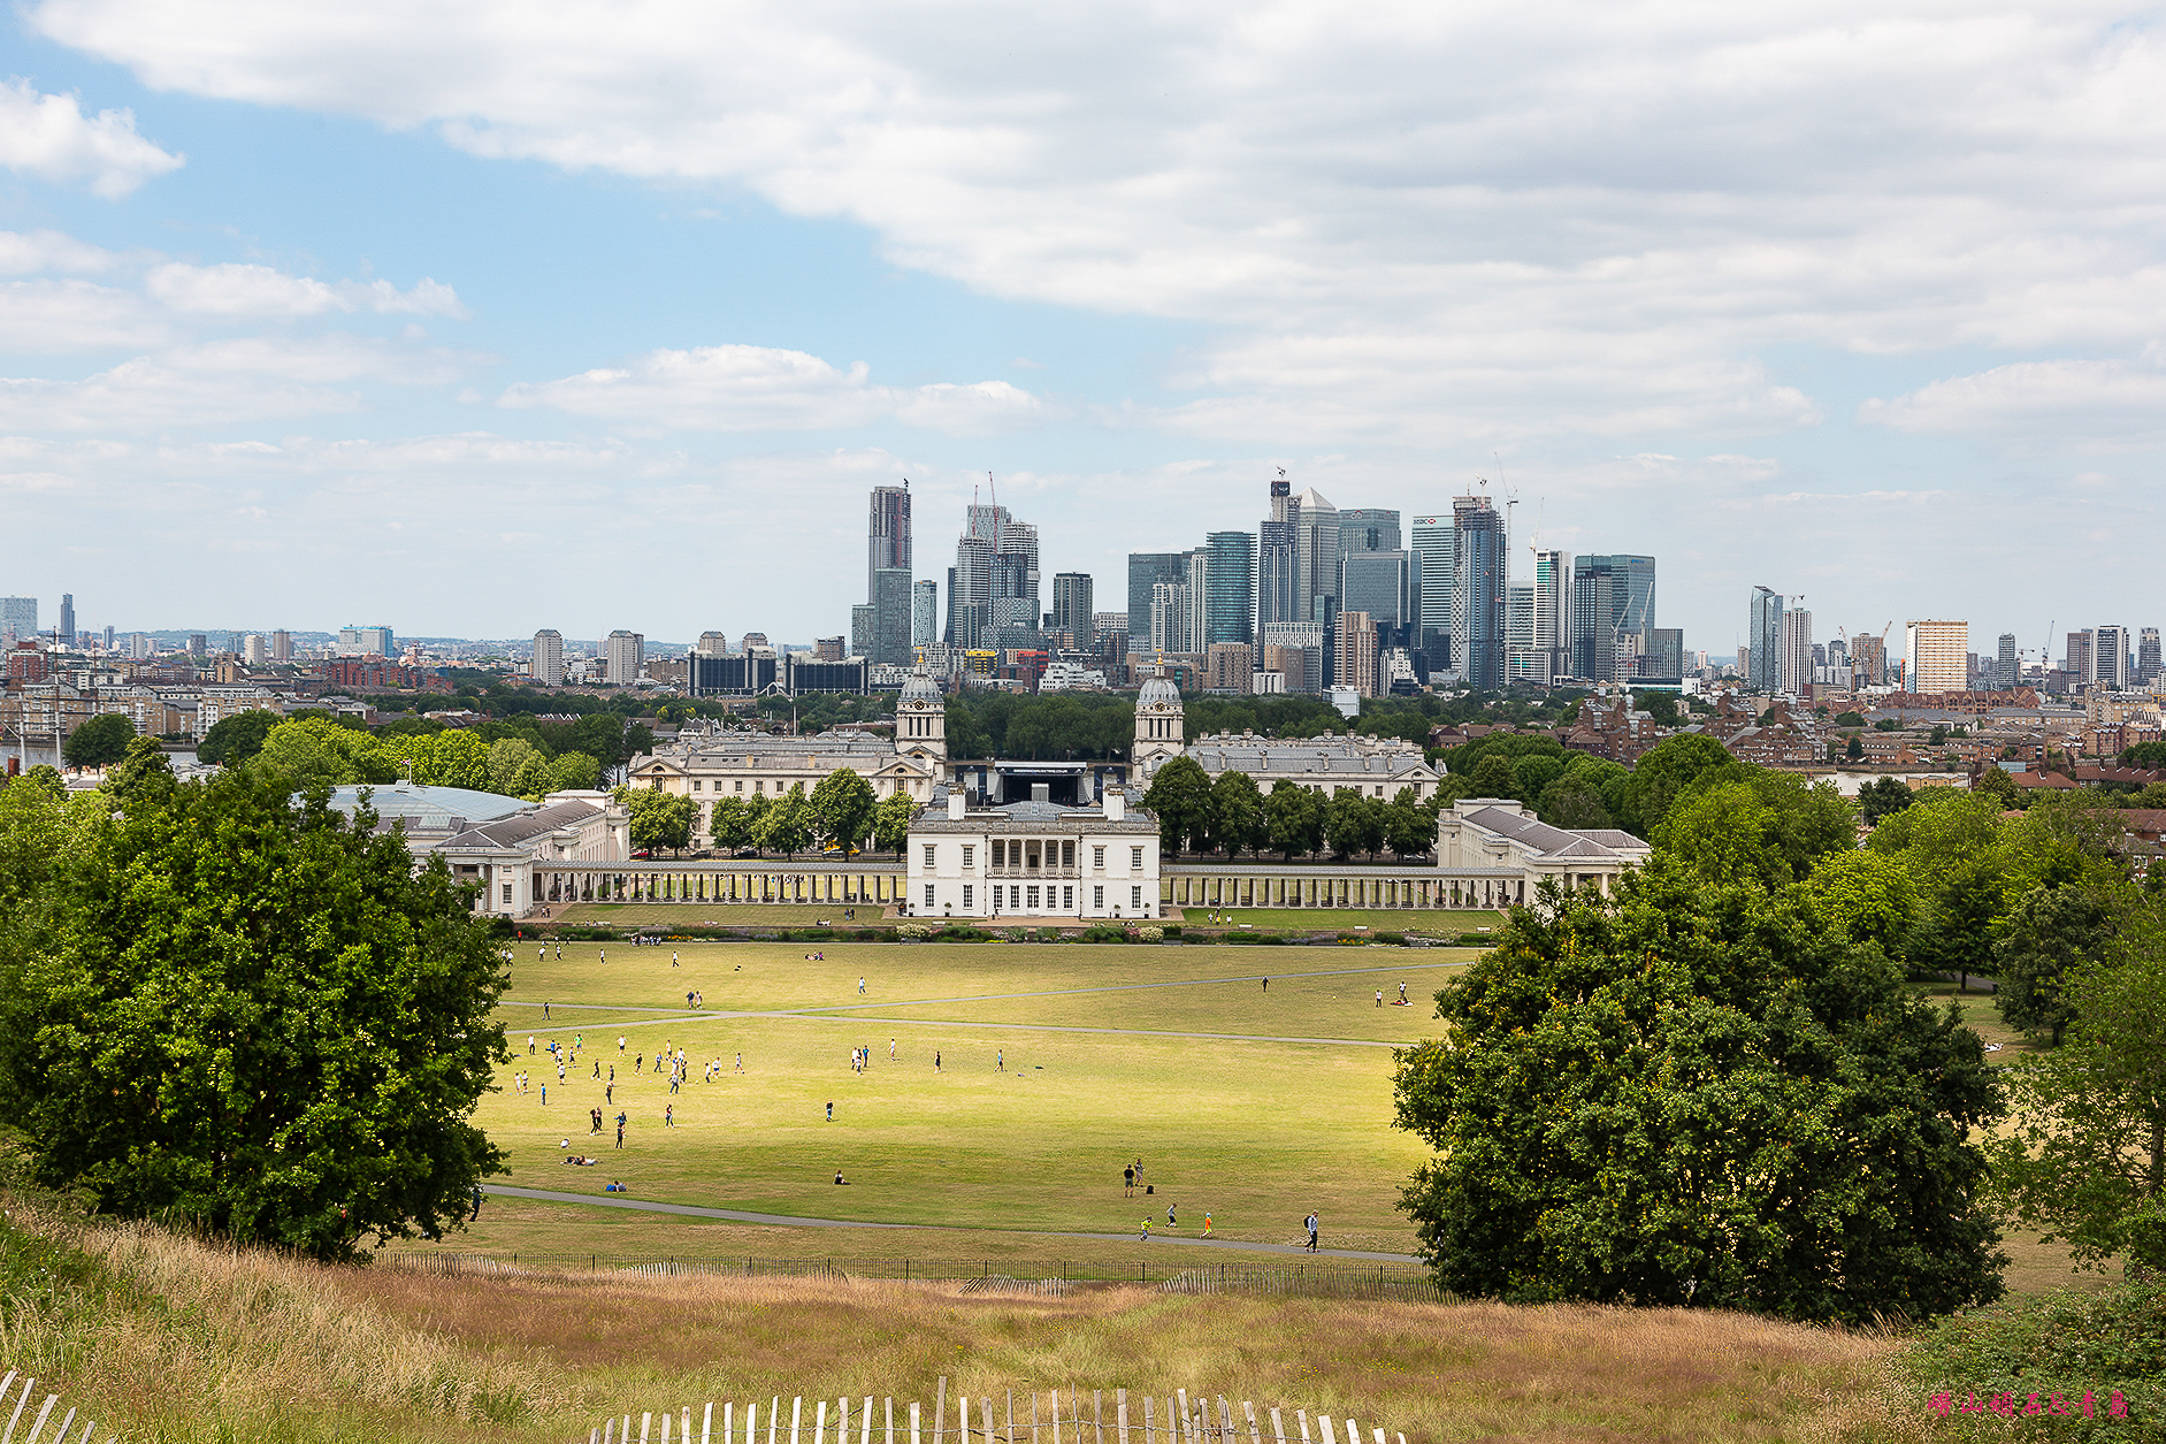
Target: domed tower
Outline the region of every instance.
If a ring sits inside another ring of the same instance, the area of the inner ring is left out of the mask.
[[[898,698],[896,745],[898,753],[944,763],[946,759],[944,702],[939,688],[920,665],[906,681]]]
[[[1165,761],[1180,755],[1184,749],[1183,731],[1184,713],[1179,689],[1160,669],[1145,681],[1138,696],[1135,712],[1135,735],[1130,768],[1131,780],[1145,785]]]

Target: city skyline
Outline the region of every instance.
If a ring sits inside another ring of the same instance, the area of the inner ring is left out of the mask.
[[[2132,570],[2090,564],[2119,541],[2161,533],[2160,218],[2122,198],[2147,193],[2166,50],[2126,7],[2081,4],[2001,17],[1879,7],[1697,19],[1409,9],[1348,29],[1318,5],[1262,31],[1214,11],[1118,10],[1055,26],[983,6],[896,28],[875,11],[806,12],[748,31],[718,12],[648,3],[453,23],[395,4],[267,26],[246,6],[35,0],[7,17],[11,79],[0,87],[0,490],[22,535],[0,591],[76,601],[86,628],[219,616],[381,620],[426,635],[684,634],[745,619],[797,639],[848,631],[867,488],[909,479],[919,517],[955,517],[987,473],[1047,540],[1039,569],[1117,578],[1123,557],[1255,525],[1255,493],[1278,468],[1336,503],[1432,516],[1486,477],[1498,507],[1517,496],[1509,583],[1532,582],[1529,548],[1661,559],[1663,623],[1716,655],[1747,641],[1737,598],[1774,577],[1826,623],[1951,616],[2038,649],[2049,622],[2143,614]],[[1470,52],[1492,57],[1479,87],[1435,87]],[[655,567],[695,537],[700,565]]]

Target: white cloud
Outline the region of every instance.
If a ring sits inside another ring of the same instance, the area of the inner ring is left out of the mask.
[[[418,349],[363,337],[336,335],[304,340],[252,337],[211,342],[132,359],[81,380],[0,377],[0,427],[39,432],[151,433],[355,411],[366,405],[359,387],[368,384],[445,385],[459,378],[472,360],[438,348]]]
[[[73,279],[0,282],[0,351],[28,354],[49,354],[105,350],[135,350],[163,344],[171,338],[171,327],[133,291]]]
[[[592,370],[552,382],[513,385],[498,403],[516,409],[544,407],[641,426],[700,431],[773,431],[850,428],[888,419],[957,435],[979,435],[1041,420],[1049,411],[1038,398],[1003,381],[896,388],[873,384],[863,362],[842,371],[821,358],[799,351],[743,345],[723,345],[686,350],[666,349],[650,352],[627,367]]]
[[[1969,435],[2018,436],[2096,446],[2144,445],[2166,440],[2166,368],[2156,347],[2141,361],[2056,360],[2013,364],[1971,375],[1940,380],[1893,399],[1871,399],[1858,408],[1858,421],[1912,432]]]
[[[106,109],[91,117],[84,114],[75,95],[40,94],[28,80],[17,78],[0,83],[0,166],[55,183],[87,180],[95,193],[111,200],[127,197],[145,181],[181,167],[184,157],[167,152],[137,133],[134,114],[128,109]]]
[[[47,271],[70,272],[102,272],[110,269],[120,260],[113,253],[77,240],[61,232],[46,229],[28,232],[0,231],[0,274],[33,274]]]
[[[540,9],[490,0],[449,11],[415,0],[266,12],[242,0],[41,0],[27,12],[42,34],[126,65],[154,86],[429,126],[472,153],[749,188],[791,214],[859,220],[881,234],[891,257],[995,294],[1206,323],[1181,378],[1202,395],[1173,425],[1243,438],[1428,440],[1680,428],[1773,432],[1814,423],[1812,400],[1755,372],[1756,358],[1791,344],[1900,355],[1956,346],[2123,350],[2149,341],[2165,306],[2166,40],[2114,0],[2035,6],[1856,0],[1785,9],[1647,3],[1421,4],[1158,5],[1122,0],[1063,15],[967,0],[932,16],[843,3],[698,6],[676,0]]]
[[[400,313],[462,317],[466,314],[453,289],[426,278],[404,293],[387,281],[326,283],[256,264],[227,263],[204,266],[173,262],[154,267],[145,278],[146,293],[176,312],[213,317],[296,318],[367,310],[379,313]]]

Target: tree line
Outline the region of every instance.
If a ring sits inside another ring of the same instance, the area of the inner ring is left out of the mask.
[[[289,718],[261,709],[234,715],[211,727],[197,749],[200,760],[232,767],[249,766],[272,772],[294,784],[383,785],[406,779],[418,784],[464,788],[534,801],[553,791],[593,789],[601,785],[604,769],[618,767],[653,744],[647,729],[614,713],[595,713],[569,724],[491,723],[471,728],[453,728],[404,717],[373,731],[338,719],[313,715]]]
[[[793,855],[817,844],[831,845],[849,856],[869,841],[876,850],[899,853],[906,841],[909,822],[918,805],[903,793],[877,800],[870,782],[852,769],[842,767],[820,780],[808,796],[800,783],[783,794],[755,794],[749,798],[726,796],[712,803],[706,831],[715,847],[728,853],[747,848]],[[615,794],[628,807],[631,843],[638,851],[680,851],[690,846],[698,827],[701,806],[692,796],[650,788],[621,787]]]

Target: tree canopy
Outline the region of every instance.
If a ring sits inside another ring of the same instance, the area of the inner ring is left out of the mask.
[[[63,761],[73,768],[102,769],[120,761],[125,755],[129,744],[138,734],[132,719],[117,713],[107,713],[91,718],[67,737],[62,750]]]
[[[1437,996],[1447,1036],[1397,1054],[1397,1122],[1436,1149],[1402,1196],[1440,1283],[1463,1294],[1527,1301],[1554,1299],[1714,1305],[1856,1324],[1883,1314],[1937,1315],[2000,1293],[1996,1226],[1975,1200],[1986,1166],[1972,1135],[2001,1112],[1978,1036],[1917,1000],[1892,961],[1843,937],[1794,883],[1772,893],[1753,878],[1716,883],[1661,853],[1609,896],[1545,889],[1539,907],[1516,909],[1495,948]]]
[[[0,790],[0,952],[0,1104],[26,1137],[41,1181],[80,1189],[107,1213],[190,1222],[235,1239],[342,1259],[371,1239],[437,1234],[459,1221],[479,1179],[501,1169],[501,1156],[469,1119],[505,1047],[490,1013],[506,981],[501,957],[440,862],[417,873],[401,839],[331,810],[321,785],[299,797],[246,769],[180,785],[152,744],[139,742],[102,791],[70,802],[25,786]]]

